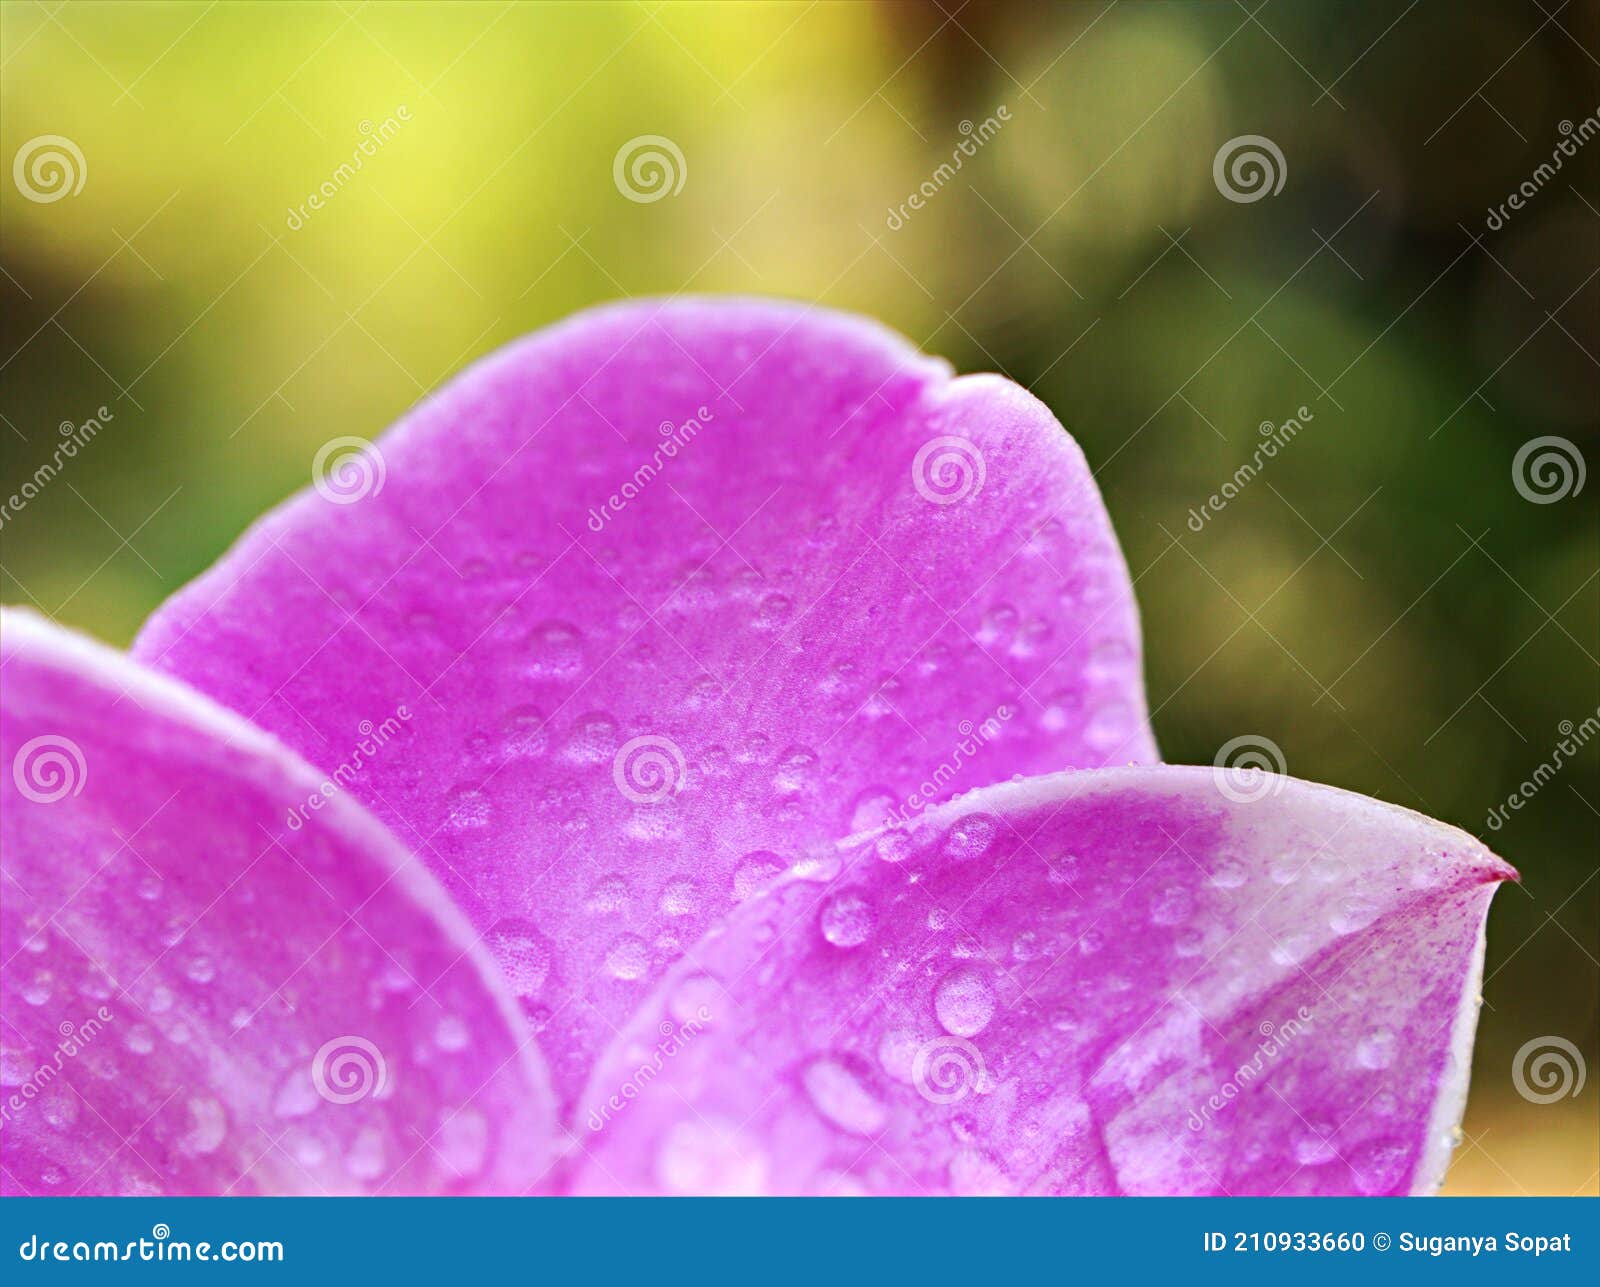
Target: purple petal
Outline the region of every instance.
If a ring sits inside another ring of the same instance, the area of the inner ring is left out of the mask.
[[[352,764],[348,787],[428,863],[490,941],[542,1036],[558,1089],[569,1098],[661,968],[733,906],[814,848],[965,788],[1022,774],[1154,759],[1142,696],[1137,619],[1125,567],[1082,455],[1042,404],[996,376],[959,378],[891,333],[859,319],[767,301],[632,302],[590,313],[503,350],[415,410],[396,430],[262,522],[220,564],[154,616],[134,651],[257,722],[323,768]],[[404,739],[369,756],[353,755],[363,721]]]
[[[514,1003],[437,883],[363,811],[277,743],[189,690],[27,613],[4,615],[0,839],[4,852],[0,928],[4,1025],[0,1032],[0,1186],[6,1194],[142,1193],[166,1194],[521,1191],[544,1176],[551,1153],[553,1104],[546,1076]],[[316,800],[296,829],[285,818]]]
[[[1416,814],[1337,790],[1273,777],[1244,793],[1198,768],[1152,767],[1063,774],[978,791],[921,819],[887,851],[882,835],[852,842],[832,879],[793,877],[745,907],[677,964],[598,1066],[576,1118],[586,1157],[576,1187],[593,1192],[1248,1194],[1431,1192],[1441,1181],[1466,1092],[1488,904],[1497,882],[1515,874],[1469,836]]]

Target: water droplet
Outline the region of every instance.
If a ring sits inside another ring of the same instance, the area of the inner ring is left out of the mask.
[[[321,1101],[311,1078],[308,1062],[305,1066],[293,1069],[280,1087],[274,1100],[274,1111],[280,1118],[299,1118],[311,1113]]]
[[[761,890],[779,876],[786,869],[786,864],[775,854],[768,851],[755,851],[745,855],[734,872],[732,883],[732,894],[735,902],[743,902]]]
[[[368,1126],[362,1129],[357,1135],[345,1160],[345,1169],[354,1178],[360,1180],[373,1180],[383,1173],[385,1165],[385,1154],[383,1136],[377,1128]]]
[[[20,1085],[31,1076],[36,1066],[36,1061],[30,1048],[18,1042],[0,1042],[0,1085]]]
[[[516,995],[527,998],[536,995],[544,985],[551,963],[551,954],[548,942],[532,924],[518,919],[508,918],[497,922],[488,932],[486,941]]]
[[[573,678],[581,673],[583,666],[583,655],[580,632],[574,626],[558,621],[548,621],[534,627],[527,639],[527,673],[533,678]]]
[[[677,878],[669,882],[663,887],[658,904],[661,912],[666,915],[676,917],[693,916],[700,909],[700,898],[698,889],[692,880],[684,878]]]
[[[1359,1041],[1356,1048],[1357,1063],[1362,1067],[1371,1070],[1381,1070],[1387,1068],[1393,1063],[1397,1050],[1397,1039],[1393,1032],[1383,1029],[1378,1029],[1368,1034]]]
[[[629,899],[627,886],[621,877],[613,875],[602,879],[594,885],[589,894],[586,904],[587,910],[594,915],[618,914],[627,911]]]
[[[595,763],[610,762],[618,747],[618,727],[615,719],[606,712],[591,712],[578,717],[566,742],[565,753],[569,758],[582,763]]]
[[[531,757],[542,754],[548,746],[548,735],[544,719],[540,712],[533,706],[522,706],[511,710],[505,721],[503,743],[505,751],[512,756]]]
[[[809,1097],[819,1113],[842,1130],[862,1136],[872,1136],[882,1129],[887,1119],[887,1113],[882,1103],[871,1093],[852,1069],[834,1058],[818,1058],[805,1068],[802,1079]]]
[[[879,1062],[885,1073],[894,1080],[906,1085],[914,1084],[917,1057],[925,1043],[913,1032],[903,1029],[892,1029],[884,1033],[880,1040],[877,1051]]]
[[[982,1031],[992,1019],[996,1004],[994,990],[985,973],[976,966],[960,966],[947,973],[937,986],[934,1001],[936,1015],[947,1032],[957,1036],[970,1037]]]
[[[849,834],[858,834],[875,830],[889,822],[897,803],[897,798],[894,793],[883,787],[872,787],[860,793],[850,807],[847,829]]]
[[[1188,891],[1181,887],[1172,887],[1161,892],[1152,899],[1150,910],[1150,918],[1153,924],[1167,926],[1178,925],[1189,919],[1193,912],[1193,901]]]
[[[792,600],[786,595],[775,593],[764,596],[759,604],[754,625],[761,629],[774,629],[790,616],[793,608]]]
[[[613,977],[628,981],[637,980],[646,974],[650,965],[649,947],[643,939],[634,934],[624,934],[615,939],[608,950],[605,962],[607,970]]]
[[[1223,857],[1213,865],[1209,878],[1210,884],[1218,888],[1237,888],[1244,885],[1248,876],[1248,871],[1244,863],[1233,857]]]
[[[1293,1144],[1293,1151],[1296,1161],[1305,1166],[1321,1165],[1333,1161],[1339,1155],[1332,1142],[1334,1131],[1331,1125],[1323,1129],[1311,1128],[1297,1135]]]
[[[995,836],[996,828],[994,820],[983,814],[974,813],[961,818],[950,829],[945,838],[944,847],[947,855],[958,860],[977,858],[988,850]]]
[[[484,1115],[475,1108],[468,1106],[446,1116],[440,1125],[433,1142],[443,1164],[453,1179],[468,1179],[480,1172],[487,1157],[489,1137],[488,1122]]]
[[[1088,746],[1104,751],[1109,751],[1120,747],[1128,740],[1137,722],[1132,708],[1123,702],[1108,702],[1094,708],[1084,729],[1083,739]]]
[[[1279,965],[1288,966],[1298,965],[1311,955],[1315,945],[1311,935],[1301,933],[1287,935],[1280,939],[1275,940],[1271,953],[1272,960]]]
[[[449,1053],[458,1052],[467,1048],[470,1043],[470,1031],[467,1025],[460,1017],[453,1015],[444,1015],[437,1023],[434,1036],[435,1043],[440,1050]]]
[[[816,752],[806,747],[790,746],[781,756],[773,778],[773,784],[778,791],[789,793],[803,791],[812,784],[818,760]]]
[[[189,1129],[178,1141],[179,1150],[190,1157],[201,1156],[214,1152],[225,1140],[227,1129],[227,1118],[221,1102],[209,1096],[196,1096],[188,1101]]]
[[[1377,918],[1381,909],[1376,900],[1358,895],[1353,895],[1346,898],[1330,918],[1329,925],[1338,935],[1353,933],[1370,926]]]
[[[874,845],[874,851],[877,858],[887,863],[900,863],[910,857],[914,849],[910,834],[903,830],[895,829],[886,832],[877,839]]]
[[[488,826],[491,818],[491,806],[488,797],[477,787],[461,785],[452,789],[447,798],[447,819],[450,826],[461,830],[480,829]]]
[[[859,946],[870,936],[875,924],[875,913],[871,903],[857,891],[843,891],[830,898],[821,911],[820,924],[824,938],[837,947],[848,948]]]
[[[763,1152],[728,1122],[696,1119],[679,1121],[665,1134],[655,1160],[656,1177],[665,1189],[678,1194],[700,1196],[710,1195],[751,1196],[765,1192],[767,1164]]]

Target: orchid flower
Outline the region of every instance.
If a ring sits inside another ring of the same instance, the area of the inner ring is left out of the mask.
[[[867,320],[773,301],[637,301],[589,312],[499,351],[414,410],[377,443],[330,443],[313,486],[262,520],[213,568],[156,612],[126,657],[19,612],[4,627],[3,1188],[10,1192],[1397,1194],[1439,1187],[1466,1095],[1489,898],[1514,872],[1469,835],[1382,802],[1260,771],[1161,766],[1147,721],[1133,587],[1084,457],[1044,405],[1003,378],[962,376]]]

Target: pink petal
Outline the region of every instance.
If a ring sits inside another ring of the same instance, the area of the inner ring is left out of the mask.
[[[0,1186],[6,1194],[143,1193],[165,1194],[521,1191],[542,1177],[550,1160],[553,1105],[546,1076],[519,1015],[471,933],[428,873],[352,800],[324,791],[322,777],[259,731],[181,686],[27,613],[5,613],[0,793],[4,892],[0,904],[0,1048]],[[298,830],[285,825],[290,809],[318,800]]]
[[[593,1192],[764,1191],[798,1193],[1297,1194],[1430,1192],[1441,1181],[1465,1096],[1482,960],[1485,914],[1496,883],[1515,874],[1469,836],[1419,815],[1337,790],[1273,777],[1224,795],[1210,769],[1157,767],[1061,774],[978,791],[923,818],[887,853],[881,836],[852,843],[832,879],[793,877],[745,907],[677,964],[597,1068],[576,1118],[585,1158],[576,1187]]]
[[[361,721],[404,728],[404,741],[362,762],[349,788],[423,857],[488,938],[534,1019],[559,1091],[569,1098],[662,967],[736,903],[814,847],[878,823],[928,781],[915,806],[1012,775],[1155,758],[1142,698],[1136,613],[1124,564],[1082,455],[1041,403],[997,376],[959,378],[891,333],[859,319],[771,301],[634,302],[589,313],[502,350],[408,415],[372,454],[296,499],[261,522],[221,563],[154,616],[134,651],[259,723],[324,769],[350,762]]]

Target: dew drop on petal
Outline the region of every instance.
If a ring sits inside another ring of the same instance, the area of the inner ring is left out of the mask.
[[[813,1105],[821,1115],[844,1131],[863,1136],[874,1135],[883,1128],[887,1119],[886,1109],[849,1067],[834,1058],[821,1058],[812,1061],[805,1069],[802,1080]]]
[[[638,980],[648,971],[650,963],[649,947],[638,935],[624,934],[615,939],[608,950],[605,962],[607,970],[613,977],[627,981]]]
[[[871,904],[860,892],[844,891],[831,897],[823,907],[820,918],[821,929],[825,940],[838,947],[849,948],[858,946],[870,937],[875,923],[875,914]]]
[[[947,973],[937,986],[934,1001],[936,1015],[946,1031],[956,1036],[969,1037],[981,1032],[992,1019],[996,1004],[993,987],[983,972],[974,966],[959,966]]]

